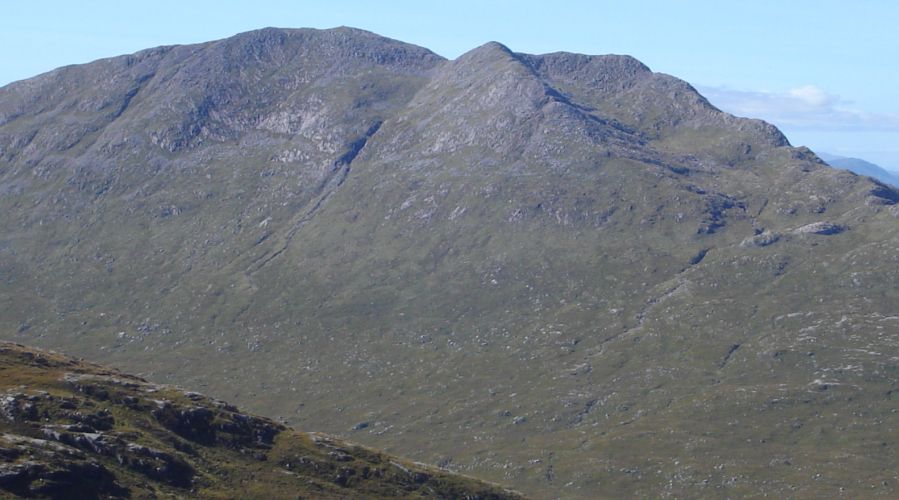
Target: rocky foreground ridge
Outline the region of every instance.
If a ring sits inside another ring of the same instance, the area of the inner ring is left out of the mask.
[[[242,498],[451,498],[488,499],[520,498],[516,493],[320,434],[297,432],[271,420],[243,413],[230,404],[169,386],[159,385],[117,371],[52,353],[3,342],[0,346],[0,493],[32,498],[155,498],[159,497]]]
[[[808,149],[793,146],[773,125],[720,112],[685,81],[652,71],[631,56],[558,53],[530,56],[490,42],[450,61],[423,48],[347,27],[330,30],[265,29],[197,45],[162,47],[58,70],[0,88],[0,338],[69,352],[212,395],[299,427],[325,432],[544,497],[775,496],[895,495],[899,486],[896,399],[899,392],[899,190],[870,179],[830,168]]]

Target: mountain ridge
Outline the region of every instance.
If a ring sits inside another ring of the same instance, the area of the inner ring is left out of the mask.
[[[0,326],[4,338],[62,349],[238,402],[258,412],[516,487],[536,496],[595,497],[769,493],[823,496],[839,490],[892,492],[895,446],[879,447],[875,421],[894,422],[890,409],[897,272],[895,261],[899,191],[827,166],[807,148],[793,148],[774,126],[721,113],[685,82],[655,73],[628,56],[526,55],[489,43],[449,62],[423,49],[347,30],[299,35],[270,30],[117,62],[76,70],[111,83],[114,92],[57,74],[54,99],[9,97],[36,84],[0,88],[0,235]],[[774,455],[797,465],[765,473]],[[101,128],[151,68],[124,110]],[[843,441],[828,438],[852,424]]]

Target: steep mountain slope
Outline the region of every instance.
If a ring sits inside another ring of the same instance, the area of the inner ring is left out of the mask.
[[[299,498],[398,497],[477,498],[484,499],[520,498],[514,493],[470,479],[409,462],[326,436],[295,432],[274,421],[241,413],[232,405],[172,387],[158,385],[101,366],[5,342],[0,347],[0,378],[3,394],[0,410],[0,492],[28,497],[57,498],[113,498],[166,496]]]
[[[896,359],[899,343],[899,191],[827,166],[808,150],[793,148],[774,126],[721,113],[685,83],[623,56],[525,55],[491,42],[449,62],[422,49],[343,27],[336,30],[265,30],[203,45],[160,49],[61,70],[0,89],[1,325],[4,337],[68,350],[227,398],[272,416],[507,484],[539,496],[770,494],[830,495],[840,491],[890,493],[896,490]]]

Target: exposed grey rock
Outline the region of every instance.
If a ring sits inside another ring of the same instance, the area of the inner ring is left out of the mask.
[[[829,235],[837,234],[843,232],[846,228],[843,226],[829,222],[821,221],[802,226],[794,230],[795,233],[800,234],[806,234]]]
[[[746,238],[741,242],[741,246],[746,247],[764,247],[772,244],[776,242],[780,239],[780,235],[769,230],[766,230],[758,234]]]

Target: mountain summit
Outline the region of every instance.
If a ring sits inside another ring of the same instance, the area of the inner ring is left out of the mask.
[[[254,411],[508,485],[534,496],[688,496],[892,494],[897,487],[895,358],[899,355],[899,264],[899,190],[828,166],[807,148],[794,148],[773,125],[722,113],[685,82],[653,71],[627,55],[519,54],[490,42],[453,60],[367,32],[340,27],[331,31],[266,29],[199,45],[164,47],[58,70],[0,88],[0,330],[2,338],[61,349],[237,402]]]

